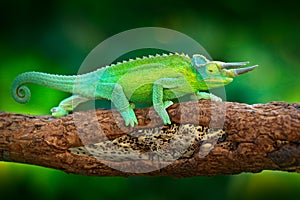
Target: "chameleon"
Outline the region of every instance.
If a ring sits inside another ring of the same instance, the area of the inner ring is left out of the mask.
[[[225,62],[209,60],[204,56],[200,54],[195,54],[191,56],[183,53],[170,53],[168,54],[160,54],[145,56],[141,58],[131,59],[106,66],[85,74],[77,75],[58,75],[39,72],[26,72],[21,74],[16,77],[12,84],[11,93],[15,101],[24,104],[29,101],[31,94],[29,89],[25,84],[32,83],[71,93],[71,96],[61,101],[58,106],[51,109],[52,117],[59,117],[66,116],[71,112],[81,103],[91,100],[99,100],[103,99],[110,100],[123,118],[126,126],[133,126],[138,124],[134,111],[135,104],[140,103],[152,106],[162,120],[165,125],[172,123],[166,109],[173,104],[174,100],[186,96],[198,99],[210,99],[214,101],[223,101],[219,97],[207,92],[210,89],[220,87],[231,83],[235,77],[255,69],[258,65],[240,68],[250,62]]]

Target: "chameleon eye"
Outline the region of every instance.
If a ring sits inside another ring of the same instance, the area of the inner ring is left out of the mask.
[[[208,74],[214,75],[218,74],[218,69],[216,65],[214,64],[209,64],[206,66],[206,70]]]

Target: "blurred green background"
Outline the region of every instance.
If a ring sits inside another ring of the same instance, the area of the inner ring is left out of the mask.
[[[238,1],[234,0],[222,1],[161,1],[157,0],[145,1],[124,1],[120,2],[88,0],[82,1],[1,1],[0,6],[0,20],[1,24],[0,43],[0,110],[12,112],[34,114],[49,114],[49,109],[69,94],[38,86],[30,85],[32,93],[31,101],[26,105],[21,105],[13,101],[10,95],[10,86],[14,78],[19,74],[26,71],[40,71],[61,74],[76,74],[85,56],[99,43],[109,37],[122,31],[139,27],[152,26],[170,28],[188,35],[202,44],[214,59],[228,61],[249,61],[253,64],[260,64],[259,68],[252,72],[236,79],[232,84],[226,86],[227,100],[249,103],[265,103],[271,101],[299,102],[300,70],[299,66],[300,24],[299,20],[300,14],[296,1]],[[92,198],[99,199],[239,199],[265,199],[266,197],[274,199],[300,199],[300,174],[264,171],[258,174],[244,174],[231,176],[199,177],[180,179],[165,177],[90,177],[68,174],[55,170],[20,164],[0,162],[0,199],[24,198],[33,199],[51,199],[55,198],[84,199]]]

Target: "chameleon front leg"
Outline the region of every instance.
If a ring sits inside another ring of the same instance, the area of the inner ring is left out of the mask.
[[[74,110],[79,104],[87,101],[91,99],[78,95],[73,95],[69,97],[60,102],[60,105],[59,103],[58,107],[51,108],[52,116],[56,117],[60,117],[68,115],[68,113]]]
[[[129,125],[133,127],[135,125],[133,124],[138,124],[138,123],[137,119],[133,110],[134,106],[133,104],[130,104],[125,94],[121,85],[116,83],[99,83],[96,88],[95,94],[95,98],[102,98],[110,100],[115,106],[118,111],[119,111],[125,122],[126,127],[127,126]]]
[[[184,79],[180,78],[160,78],[154,82],[153,89],[153,93],[152,98],[153,102],[153,106],[155,110],[161,118],[163,120],[164,124],[171,124],[171,122],[168,113],[167,114],[166,108],[167,108],[173,104],[173,102],[171,101],[163,101],[163,90],[166,89],[173,89],[184,85]]]

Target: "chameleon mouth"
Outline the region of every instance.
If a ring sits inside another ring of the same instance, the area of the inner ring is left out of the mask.
[[[205,82],[207,85],[216,87],[228,84],[231,82],[232,82],[233,78],[225,77],[226,78],[222,77],[224,78],[219,77],[221,78],[210,78],[205,80]]]

